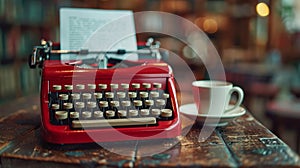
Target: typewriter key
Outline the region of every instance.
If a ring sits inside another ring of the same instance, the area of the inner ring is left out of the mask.
[[[136,109],[139,110],[142,108],[143,102],[140,100],[134,100],[133,103]]]
[[[144,105],[145,103],[145,108],[149,109],[153,107],[154,103],[154,101],[152,100],[145,100]]]
[[[73,112],[75,111],[71,112],[70,113],[70,118],[73,119],[79,119],[79,112]]]
[[[85,85],[81,84],[77,84],[76,87],[78,90],[84,90],[85,89]]]
[[[150,93],[150,97],[151,99],[155,99],[159,97],[159,92],[157,91],[151,91]]]
[[[168,99],[169,98],[169,94],[167,93],[163,93],[163,97],[164,99]]]
[[[153,87],[157,89],[161,89],[162,88],[162,84],[160,83],[153,83]]]
[[[99,119],[103,118],[103,112],[101,111],[94,111],[94,114],[93,115],[95,119]]]
[[[67,124],[68,112],[66,111],[56,111],[55,113],[55,117],[58,122],[59,125],[63,125]]]
[[[104,92],[107,88],[107,84],[98,84],[99,89],[102,91],[103,94]]]
[[[165,118],[169,117],[172,117],[172,110],[170,109],[162,109],[161,112],[161,116],[163,117],[167,117]]]
[[[106,113],[106,117],[109,118],[113,118],[115,115],[115,111],[111,110],[107,110]]]
[[[131,85],[133,89],[139,89],[140,88],[140,84],[138,83],[132,83]]]
[[[88,111],[84,111],[83,110],[82,115],[81,117],[84,119],[91,119],[92,115],[92,112]]]
[[[96,102],[92,101],[88,101],[90,102],[87,102],[87,109],[92,112],[94,111],[97,105]]]
[[[65,90],[70,91],[74,90],[73,89],[73,85],[64,85],[65,89]]]
[[[108,108],[108,102],[106,101],[100,101],[99,103],[100,111],[101,111],[105,113]]]
[[[114,110],[116,113],[118,111],[119,105],[119,101],[112,101],[110,102],[111,110]]]
[[[71,98],[74,104],[78,101],[80,100],[80,94],[76,93],[72,93],[71,96]]]
[[[56,110],[58,110],[60,106],[58,105],[60,104],[52,104],[51,107],[51,109]]]
[[[106,98],[109,99],[110,99],[114,98],[114,93],[112,92],[106,92],[105,95]]]
[[[117,92],[117,96],[119,100],[119,101],[123,101],[126,97],[126,93],[124,92]]]
[[[81,109],[85,107],[85,106],[84,102],[76,102],[75,104],[75,108],[77,108]]]
[[[148,94],[149,96],[148,92],[140,92],[140,97],[145,99],[148,98]]]
[[[102,93],[94,93],[94,98],[95,96],[96,100],[100,101],[98,100],[102,99]]]
[[[115,90],[118,89],[118,84],[112,83],[110,84],[111,90]]]
[[[131,117],[137,117],[138,115],[138,110],[129,110],[128,115]]]
[[[154,117],[158,117],[161,113],[161,110],[159,109],[153,109],[152,108],[151,113]]]
[[[73,108],[73,103],[65,103],[64,102],[63,107],[65,110],[69,110]]]
[[[58,91],[62,89],[61,85],[54,85],[52,86],[53,90]]]
[[[167,102],[163,99],[158,99],[154,102],[156,103],[156,107],[160,108],[161,109],[165,107],[166,103]]]
[[[142,83],[142,87],[146,89],[147,90],[151,88],[151,84],[149,83]]]
[[[150,114],[150,110],[148,109],[141,109],[140,112],[141,116],[148,116]]]
[[[137,97],[137,93],[135,92],[128,92],[128,96],[131,102],[132,101],[133,102]]]
[[[96,88],[96,84],[88,84],[88,88],[91,90],[95,90]]]
[[[100,107],[108,107],[108,102],[106,101],[100,101],[99,104]]]
[[[122,101],[121,103],[122,109],[128,111],[131,105],[131,102],[129,101]]]
[[[92,96],[91,93],[83,93],[82,96],[83,100],[88,101],[86,100],[90,100]]]
[[[121,83],[121,86],[125,91],[129,89],[129,84],[127,83]]]
[[[118,110],[118,114],[119,118],[126,118],[127,114],[127,111],[125,110]]]

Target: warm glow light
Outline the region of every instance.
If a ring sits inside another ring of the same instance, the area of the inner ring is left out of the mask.
[[[268,5],[266,3],[260,2],[262,3],[258,3],[256,6],[256,10],[257,14],[263,17],[265,17],[269,15],[270,11]]]
[[[209,33],[213,33],[217,32],[218,28],[218,26],[217,22],[213,19],[206,19],[203,23],[203,29],[204,31]]]

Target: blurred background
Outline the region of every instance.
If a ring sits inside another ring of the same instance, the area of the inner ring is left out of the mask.
[[[215,46],[224,65],[227,79],[245,90],[245,98],[244,105],[257,119],[283,139],[286,143],[299,152],[300,136],[300,103],[299,99],[300,85],[300,0],[294,0],[125,0],[14,0],[0,0],[0,104],[14,99],[39,92],[39,71],[28,69],[27,59],[34,45],[39,45],[41,38],[59,43],[59,8],[64,7],[131,10],[135,12],[144,11],[160,11],[172,13],[188,19],[205,32]],[[184,59],[194,71],[197,79],[205,79],[205,68],[199,58],[192,53],[186,45],[177,40],[161,34],[138,34],[138,41],[144,41],[149,37],[153,37],[161,42],[162,47],[172,51]],[[160,26],[160,18],[150,17],[151,24],[139,25],[135,26]]]

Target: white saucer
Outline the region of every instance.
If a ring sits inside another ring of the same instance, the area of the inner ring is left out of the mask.
[[[232,120],[245,114],[246,112],[246,110],[242,107],[241,106],[233,110],[229,111],[225,113],[221,116],[205,114],[198,114],[198,111],[196,106],[193,102],[192,104],[187,104],[180,106],[179,110],[183,115],[191,119],[209,126],[224,126],[228,124],[228,122],[232,121]]]

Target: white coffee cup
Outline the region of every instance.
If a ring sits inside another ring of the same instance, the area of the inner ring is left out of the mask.
[[[239,87],[235,86],[234,87],[232,83],[224,81],[204,80],[200,80],[198,81],[194,81],[192,84],[193,88],[194,100],[198,110],[199,115],[200,114],[213,115],[222,115],[227,112],[231,111],[237,108],[241,105],[242,102],[244,97],[244,93],[242,89]],[[238,98],[234,105],[230,105],[229,103],[234,92],[238,93]]]

